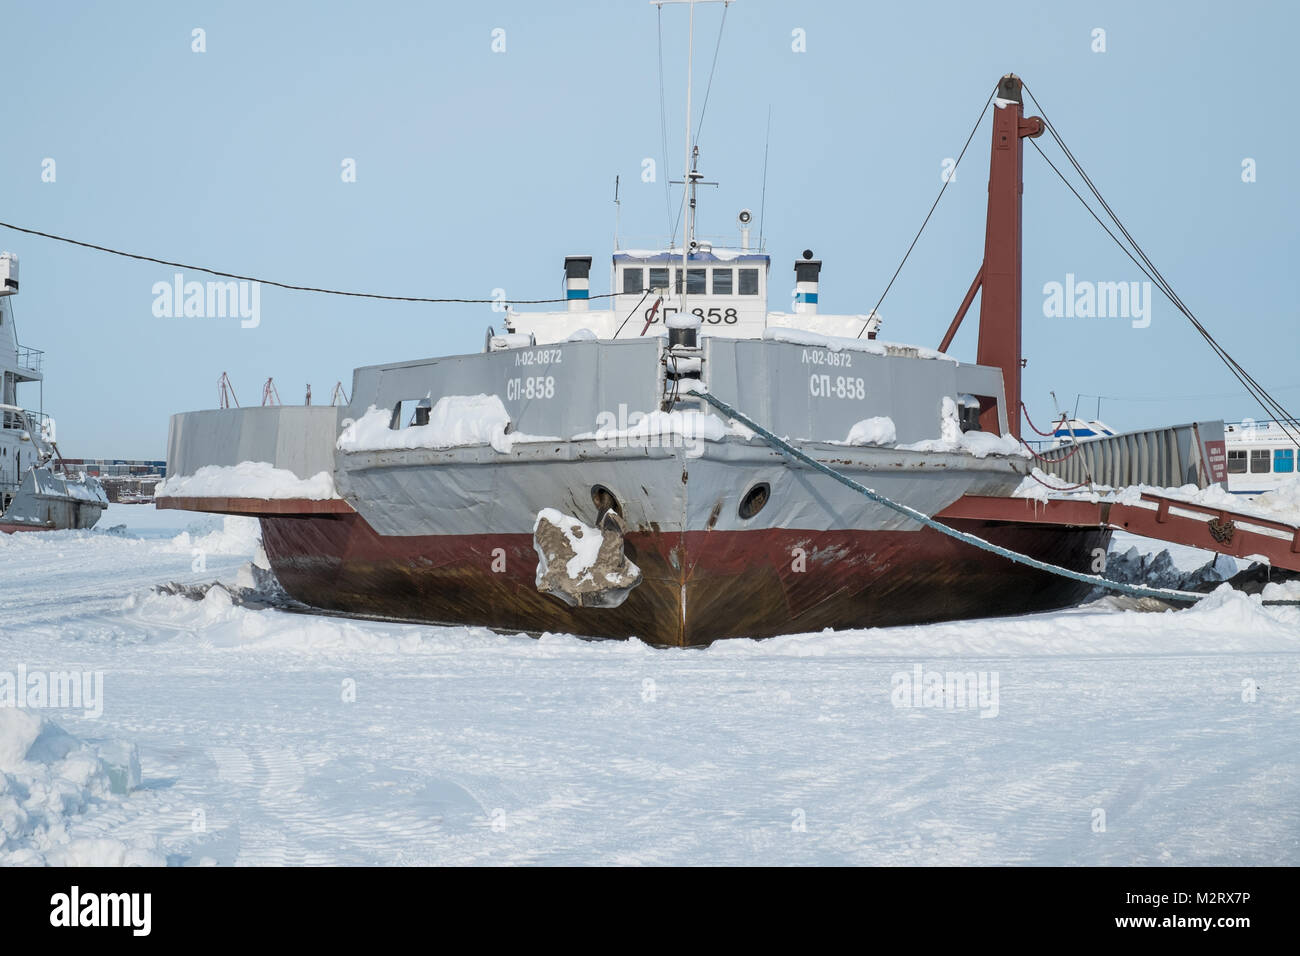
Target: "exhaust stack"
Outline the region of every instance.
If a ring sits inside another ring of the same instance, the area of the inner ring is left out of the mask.
[[[569,311],[587,311],[590,285],[590,270],[592,262],[592,256],[569,256],[564,259],[565,279],[565,295]]]
[[[804,250],[802,259],[796,261],[794,266],[796,278],[794,310],[796,314],[816,314],[818,310],[819,275],[822,267],[822,260],[813,258],[812,250]]]

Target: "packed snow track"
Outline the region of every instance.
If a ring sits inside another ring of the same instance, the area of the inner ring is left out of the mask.
[[[1048,615],[720,643],[703,650],[659,650],[640,643],[497,634],[483,629],[400,625],[241,606],[218,586],[201,599],[154,591],[167,583],[247,585],[258,546],[255,522],[113,504],[95,530],[0,537],[0,864],[83,863],[200,865],[299,864],[1300,864],[1300,607],[1271,606],[1225,588],[1188,611],[1143,612],[1115,598]],[[70,673],[88,693],[73,708],[47,690]],[[1129,538],[1117,550],[1161,548]],[[1300,597],[1294,584],[1270,596]]]

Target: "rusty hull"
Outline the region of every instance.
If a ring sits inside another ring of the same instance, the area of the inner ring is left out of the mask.
[[[320,609],[399,619],[536,632],[547,631],[616,638],[635,637],[655,645],[700,646],[725,638],[762,637],[819,629],[901,625],[1058,609],[1079,602],[1090,592],[1088,586],[1029,569],[927,529],[912,531],[804,531],[778,528],[741,531],[631,532],[626,536],[629,557],[639,565],[645,578],[618,608],[574,608],[535,589],[537,558],[529,534],[379,536],[358,514],[338,513],[306,515],[262,514],[263,544],[280,583],[297,599]],[[1037,558],[1087,571],[1093,549],[1107,547],[1109,531],[953,520],[952,526]]]

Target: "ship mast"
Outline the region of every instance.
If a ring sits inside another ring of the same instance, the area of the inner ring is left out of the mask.
[[[689,173],[691,169],[692,129],[692,106],[691,101],[692,87],[694,10],[695,0],[689,0],[688,54],[686,88],[684,178],[691,183],[683,188],[683,226],[690,234],[690,241],[694,238],[694,218],[693,213],[694,201],[694,183]],[[684,232],[682,250],[681,283],[681,316],[689,316],[687,272],[690,244]],[[691,210],[688,220],[688,200]]]
[[[683,201],[681,216],[684,230],[682,249],[681,280],[681,305],[680,314],[684,317],[689,317],[687,286],[687,271],[690,252],[695,243],[696,188],[702,176],[698,171],[698,148],[692,141],[692,99],[693,65],[694,13],[695,3],[721,2],[725,8],[737,0],[649,0],[661,10],[664,4],[683,3],[689,4],[688,31],[688,53],[686,83]]]

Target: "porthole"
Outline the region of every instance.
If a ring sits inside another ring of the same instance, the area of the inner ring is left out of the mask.
[[[745,519],[753,518],[764,508],[770,497],[770,485],[766,482],[760,482],[752,487],[745,495],[738,508],[740,518]]]
[[[597,513],[597,522],[607,511],[612,510],[621,517],[623,516],[621,505],[617,497],[605,486],[597,484],[591,487],[591,497]]]

